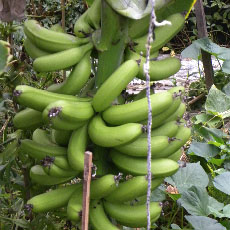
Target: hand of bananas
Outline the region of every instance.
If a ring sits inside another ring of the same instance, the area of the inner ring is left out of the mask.
[[[99,30],[101,26],[101,0],[94,0],[93,4],[77,21],[74,28],[75,36],[43,28],[35,20],[27,20],[24,25],[24,30],[27,37],[24,44],[28,55],[34,59],[33,68],[39,72],[48,72],[71,68],[71,73],[63,83],[50,86],[47,90],[36,89],[29,86],[21,85],[14,90],[14,96],[17,102],[27,108],[21,111],[15,116],[13,121],[16,128],[34,130],[32,140],[27,139],[21,140],[21,152],[35,159],[36,164],[30,170],[31,181],[40,185],[50,186],[67,183],[68,184],[31,198],[26,205],[34,212],[43,212],[66,207],[67,219],[76,222],[81,221],[82,201],[82,183],[73,183],[72,179],[78,177],[82,178],[85,151],[90,149],[93,153],[93,161],[97,168],[97,178],[92,180],[91,186],[90,223],[96,230],[108,230],[119,229],[109,220],[112,218],[122,225],[132,227],[145,227],[147,223],[145,204],[138,198],[145,196],[147,189],[147,164],[146,160],[147,150],[147,137],[144,132],[148,111],[148,106],[144,91],[137,95],[131,103],[125,103],[122,92],[135,77],[144,79],[143,66],[146,57],[140,56],[139,52],[145,53],[145,46],[147,33],[146,26],[141,27],[141,20],[134,21],[129,19],[129,39],[125,44],[125,51],[121,58],[112,54],[117,50],[112,46],[105,46],[112,60],[116,56],[122,63],[109,75],[99,88],[95,88],[95,79],[90,79],[92,50],[99,55],[92,41],[92,34]],[[178,163],[181,153],[181,148],[190,137],[190,130],[180,121],[185,111],[185,106],[180,98],[184,91],[184,87],[175,87],[167,91],[151,95],[153,116],[152,137],[152,191],[163,182],[165,177],[172,175],[178,170]],[[156,28],[155,33],[156,38],[151,47],[151,52],[155,53],[183,28],[185,17],[180,13],[174,12],[166,17],[173,25]],[[180,60],[171,57],[160,61],[151,61],[150,68],[151,81],[168,78],[180,69]],[[150,210],[152,223],[160,217],[161,208],[158,202],[152,202]],[[117,185],[119,177],[115,176],[120,172],[130,176]],[[139,37],[134,34],[137,30]],[[105,64],[109,61],[104,58]],[[139,201],[132,205],[134,200]],[[165,8],[169,7],[166,3]]]

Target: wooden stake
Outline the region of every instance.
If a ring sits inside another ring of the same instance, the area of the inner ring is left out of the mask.
[[[205,14],[202,0],[197,0],[195,6],[195,10],[197,25],[198,32],[198,36],[199,38],[203,38],[208,37],[208,34],[206,24]],[[213,84],[213,70],[211,56],[210,54],[202,50],[201,50],[203,66],[204,66],[205,80],[207,89],[209,90]]]
[[[91,179],[92,161],[92,152],[87,151],[85,152],[84,167],[84,180],[83,189],[83,193],[82,218],[82,230],[88,230],[89,209],[90,197],[90,187]]]

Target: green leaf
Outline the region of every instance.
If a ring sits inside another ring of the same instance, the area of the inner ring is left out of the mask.
[[[186,167],[180,168],[179,169],[173,176],[165,178],[165,181],[170,184],[176,187],[181,194],[183,192],[194,185],[205,188],[208,185],[209,181],[208,175],[206,173],[202,167],[199,162],[197,163],[187,163]]]
[[[222,90],[227,96],[230,96],[230,82],[224,86]]]
[[[151,202],[160,202],[166,199],[165,191],[165,187],[162,185],[163,186],[159,186],[156,190],[155,188],[151,193],[151,197],[150,198]]]
[[[205,188],[201,188],[196,186],[193,186],[188,189],[188,190],[183,192],[180,200],[181,204],[186,210],[189,214],[194,215],[201,216],[205,216],[209,215],[210,212],[208,207],[209,203],[209,197],[207,191],[206,192]]]
[[[209,200],[208,206],[209,210],[209,215],[211,213],[210,209],[214,209],[218,211],[222,210],[224,206],[224,204],[220,202],[219,202],[214,198],[210,196],[208,196]]]
[[[224,207],[222,212],[220,212],[218,211],[213,209],[212,212],[213,215],[219,218],[230,218],[230,204],[229,204],[225,206]]]
[[[181,228],[176,224],[171,224],[171,229],[174,230],[180,230]]]
[[[226,60],[226,62],[225,60],[222,66],[222,71],[228,74],[230,74],[230,60]]]
[[[211,159],[207,162],[214,164],[218,166],[221,166],[225,160],[226,159],[219,159],[213,158]]]
[[[191,58],[195,60],[199,60],[201,55],[200,48],[198,46],[197,47],[195,43],[192,43],[191,45],[184,49],[181,53],[182,58]]]
[[[230,195],[230,172],[225,172],[220,175],[216,176],[213,181],[213,185],[219,190],[229,195]]]
[[[185,216],[185,217],[190,224],[194,227],[194,230],[226,230],[226,228],[219,223],[214,219],[208,217],[202,216]]]
[[[205,158],[207,161],[214,157],[220,153],[220,149],[213,145],[211,145],[206,143],[202,143],[194,141],[191,144],[189,149],[188,150],[188,154],[193,153],[198,156]]]
[[[219,116],[223,118],[230,117],[230,97],[229,97],[221,91],[219,90],[213,85],[210,90],[205,104],[205,109],[209,112],[214,113]]]

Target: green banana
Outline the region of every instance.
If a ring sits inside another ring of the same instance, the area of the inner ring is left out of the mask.
[[[182,154],[182,150],[180,149],[178,150],[167,157],[169,159],[176,161],[176,162],[180,160]]]
[[[70,185],[46,192],[47,193],[40,194],[28,200],[27,204],[31,206],[32,207],[32,211],[36,213],[46,212],[52,210],[65,206],[68,202],[71,196],[74,192],[76,190],[80,188],[78,187],[82,187],[82,184],[73,184],[75,185]]]
[[[70,169],[66,170],[67,169],[63,169],[59,167],[53,163],[49,164],[51,165],[45,167],[45,166],[43,167],[45,172],[49,175],[53,177],[59,177],[63,178],[64,176],[64,178],[69,177],[76,177],[79,173],[78,171],[74,171]]]
[[[168,122],[170,121],[177,120],[183,117],[184,112],[185,114],[186,109],[186,105],[183,103],[182,102],[175,112],[168,117],[164,122]]]
[[[13,119],[13,123],[16,128],[21,129],[35,129],[41,126],[42,126],[43,122],[42,117],[42,113],[33,109],[27,108],[23,110],[22,110],[15,115]]]
[[[93,142],[98,145],[104,147],[113,147],[127,143],[133,140],[139,136],[141,135],[143,127],[141,124],[133,123],[128,123],[120,126],[112,127],[107,126],[100,116],[101,115],[97,115],[90,121],[88,131],[90,137]]]
[[[34,165],[30,170],[30,177],[32,181],[33,182],[42,185],[55,185],[64,183],[69,181],[74,177],[54,177],[49,175],[44,171],[43,167],[39,165]]]
[[[39,144],[46,145],[57,146],[56,144],[52,142],[51,138],[45,130],[40,129],[36,129],[33,133],[32,138],[32,140]]]
[[[56,143],[61,146],[67,146],[69,142],[70,137],[72,133],[72,131],[66,130],[59,130],[51,129],[51,138],[54,143]]]
[[[88,139],[87,124],[74,131],[73,132],[71,136],[69,141],[68,150],[67,154],[69,163],[72,169],[80,171],[84,171],[84,161],[85,153],[87,145]]]
[[[142,18],[137,20],[133,20],[129,19],[129,29],[128,34],[129,32],[129,37],[133,39],[136,38],[140,37],[147,33],[148,33],[150,20],[150,14],[148,14],[148,15]],[[167,4],[168,6],[168,2],[175,1],[173,0],[159,0],[155,2],[155,5],[154,9],[157,15],[157,12],[162,10]],[[159,22],[158,16],[157,19]],[[183,11],[178,11],[181,12]]]
[[[66,95],[50,92],[43,90],[24,85],[19,85],[15,88],[14,92],[14,96],[19,104],[21,104],[28,107],[42,112],[45,108],[47,106],[51,103],[60,100],[70,101],[75,102],[80,102],[89,101],[92,99],[88,98],[81,98],[74,96],[70,95]]]
[[[44,122],[51,124],[53,128],[61,130],[74,130],[79,128],[86,124],[88,120],[92,117],[94,113],[91,103],[87,102],[80,102],[76,103],[64,101],[55,101],[57,102],[50,103],[44,110],[42,115],[43,117]]]
[[[115,149],[124,154],[125,154],[136,157],[142,157],[147,156],[148,148],[148,140],[146,134],[145,136],[141,136],[132,142],[127,143],[123,145],[115,147]],[[156,136],[151,138],[151,152],[152,156],[156,156],[168,146],[170,142],[169,138],[166,136]]]
[[[134,96],[133,101],[137,101],[141,99],[146,98],[146,92],[147,88],[144,88],[144,89],[140,91],[137,95]],[[154,94],[155,92],[154,93],[154,89],[151,85],[150,88],[150,95]]]
[[[185,19],[187,18],[192,8],[196,1],[197,0],[189,0],[185,1],[181,0],[169,0],[164,6],[157,10],[156,11],[156,16],[159,21],[163,20],[169,16],[170,15],[177,13],[186,13]]]
[[[67,209],[67,218],[70,220],[75,222],[79,222],[81,220],[82,214],[82,205],[83,195],[82,188],[79,188],[72,194],[68,202]]]
[[[70,74],[65,81],[59,84],[56,84],[49,87],[46,89],[49,91],[62,94],[74,95],[78,94],[83,87],[87,82],[90,76],[91,72],[91,65],[90,52],[88,52],[73,69]]]
[[[168,122],[170,120],[167,120],[167,119],[178,110],[181,105],[181,101],[180,97],[176,97],[173,101],[173,102],[168,108],[168,109],[162,112],[157,115],[153,115],[152,120],[152,129],[158,127],[164,123]],[[175,93],[178,94],[182,93],[182,95],[184,91],[184,87],[178,86],[167,91],[174,95]],[[139,123],[146,124],[148,123],[148,120],[144,120]],[[182,106],[183,108],[185,107],[183,106]],[[177,119],[172,119],[175,120]],[[181,112],[181,109],[180,110]]]
[[[187,142],[190,137],[191,133],[191,130],[188,128],[181,125],[178,130],[175,136],[175,140],[171,142],[168,146],[156,155],[152,155],[152,158],[162,158],[167,157],[175,152],[179,149]]]
[[[55,146],[43,145],[39,144],[34,141],[27,139],[23,139],[25,140],[21,140],[21,142],[20,149],[27,154],[33,158],[41,160],[45,158],[47,156],[59,156],[66,155],[67,153],[67,149],[63,147]]]
[[[106,201],[117,203],[122,203],[128,201],[130,201],[138,197],[146,194],[147,192],[148,182],[146,176],[136,176],[124,182],[120,182],[116,189],[107,196],[105,198]],[[165,180],[162,178],[156,178],[152,180],[151,189],[152,190],[153,190],[159,186]]]
[[[103,119],[108,123],[114,125],[119,125],[131,122],[138,122],[148,118],[148,105],[147,98],[144,98],[137,101],[132,102],[127,104],[119,105],[112,106],[106,110],[102,113]],[[160,93],[154,94],[150,96],[151,100],[152,114],[153,116],[159,114],[164,111],[172,104],[173,104],[173,98],[171,93],[169,92],[162,92]]]
[[[77,20],[74,25],[74,32],[77,37],[82,38],[89,37],[89,36],[93,31],[93,27],[92,29],[87,20],[87,18],[88,10],[84,12]]]
[[[154,32],[155,33],[155,37],[154,41],[151,45],[150,52],[152,53],[160,49],[161,48],[168,42],[182,29],[184,25],[185,19],[183,15],[179,13],[175,14],[174,14],[167,17],[166,20],[171,22],[171,25],[167,25],[159,27],[156,28]],[[146,54],[146,43],[148,34],[133,40],[133,43],[138,45],[134,46],[134,50],[138,53],[142,52],[145,56]]]
[[[66,156],[57,156],[53,157],[54,159],[53,164],[54,164],[59,167],[66,170],[70,170],[71,168],[69,164],[68,160]]]
[[[108,218],[104,210],[103,206],[103,202],[100,200],[92,200],[90,204],[89,219],[90,223],[93,227],[96,230],[119,230],[119,228],[112,224],[110,220]]]
[[[50,127],[54,129],[61,130],[70,131],[75,130],[85,125],[88,121],[79,121],[79,122],[67,120],[67,119],[60,118],[60,117],[55,115],[61,111],[57,108],[58,109],[54,108],[51,110],[45,109],[43,112],[43,119]]]
[[[101,12],[101,0],[94,0],[92,5],[91,6],[87,11],[88,11],[86,16],[86,20],[90,26],[94,29],[98,29],[100,28]]]
[[[45,109],[44,108],[43,114],[48,114],[47,118],[43,116],[43,118],[46,122],[49,118],[53,117],[57,117],[58,116],[61,120],[73,122],[81,122],[89,120],[94,114],[94,111],[90,102],[72,102],[61,100],[60,100],[49,104]]]
[[[123,225],[130,227],[136,227],[134,228],[141,227],[146,227],[147,225],[147,218],[146,205],[144,204],[145,205],[132,206],[124,204],[111,203],[104,200],[104,204],[105,212],[110,216],[116,220]],[[151,202],[150,205],[150,213],[151,221],[155,220],[156,217],[160,214],[162,209],[159,203],[160,202]]]
[[[150,79],[151,81],[155,81],[165,79],[173,75],[179,71],[181,67],[181,64],[180,59],[179,59],[175,57],[168,57],[163,59],[154,61],[150,61],[150,67],[149,71]],[[146,80],[146,78],[144,70],[144,65],[146,62],[146,58],[143,58],[145,57],[139,55],[139,54],[132,51],[128,51],[128,53],[126,56],[126,60],[131,60],[129,59],[135,60],[139,60],[140,66],[139,71],[137,75],[137,78],[144,80]]]
[[[123,63],[101,86],[97,91],[93,99],[92,104],[96,112],[100,112],[103,111],[110,106],[110,105],[117,96],[119,96],[122,91],[133,78],[137,75],[139,68],[137,62],[133,60],[130,60]]]
[[[73,48],[56,53],[36,58],[34,62],[33,63],[33,67],[35,71],[40,72],[47,72],[61,70],[68,68],[75,65],[80,62],[80,61],[87,52],[93,48],[93,45],[90,43],[87,44],[79,47]]]
[[[36,46],[27,38],[26,38],[23,44],[27,54],[33,59],[35,59],[39,57],[45,56],[50,54],[50,53],[41,49]]]
[[[174,121],[170,121],[165,123],[159,127],[154,129],[151,131],[151,135],[152,137],[159,136],[168,136],[169,138],[174,137],[177,132],[179,125],[178,127],[178,122]]]
[[[147,160],[143,158],[138,158],[126,155],[119,152],[113,149],[112,149],[110,153],[112,160],[116,166],[120,169],[125,172],[131,173],[133,175],[146,175],[147,173]],[[151,171],[154,177],[165,177],[173,175],[178,169],[179,168],[178,164],[174,161],[166,158],[159,158],[151,161],[152,164]]]
[[[65,31],[61,25],[61,24],[58,23],[53,25],[50,27],[51,32],[52,31],[53,31],[61,33],[65,33]]]
[[[26,35],[31,41],[36,46],[39,48],[49,52],[57,52],[66,50],[85,44],[89,42],[89,38],[85,38],[83,39],[74,37],[74,36],[64,33],[62,33],[50,30],[43,27],[39,25],[37,21],[33,20],[26,20],[24,24],[24,31]]]
[[[90,198],[93,199],[100,199],[106,196],[116,188],[116,177],[113,175],[109,175],[109,174],[95,180],[92,180],[90,187]],[[80,214],[82,210],[82,188],[79,188],[78,190],[74,192],[70,199],[68,203],[67,210],[67,215],[69,219],[75,221],[79,221],[80,219]]]
[[[66,156],[65,155],[61,156],[63,155],[59,156],[55,156],[49,157],[51,156],[46,156],[45,158],[41,160],[41,162],[43,165],[44,166],[49,166],[53,164],[54,164],[60,168],[63,169],[68,170],[72,169],[71,168],[69,164]]]

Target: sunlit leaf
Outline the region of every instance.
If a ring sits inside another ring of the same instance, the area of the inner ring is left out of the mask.
[[[194,185],[195,186],[204,187],[204,188],[208,185],[209,181],[208,175],[206,173],[202,167],[199,162],[197,163],[187,163],[186,167],[180,168],[179,169],[174,175],[165,179],[166,182],[174,186],[178,189],[179,193],[181,193],[185,191],[189,188]]]
[[[214,186],[221,191],[229,195],[230,195],[230,172],[225,172],[215,177],[213,181]]]
[[[208,217],[202,216],[185,216],[185,217],[190,224],[194,227],[194,230],[206,230],[204,229],[211,230],[226,230],[226,228],[219,223],[214,219]]]

